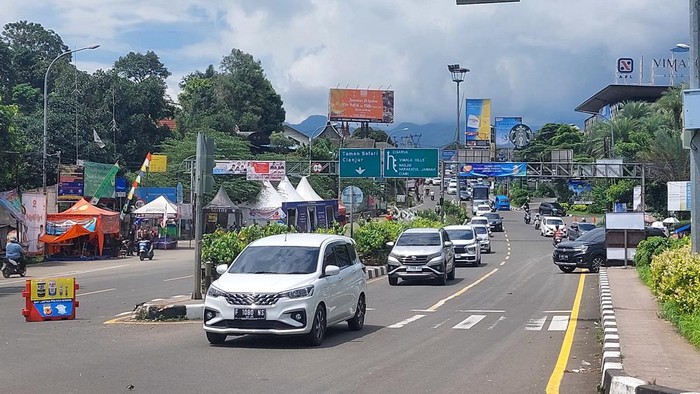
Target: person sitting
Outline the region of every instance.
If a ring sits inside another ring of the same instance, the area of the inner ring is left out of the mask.
[[[6,244],[6,248],[5,256],[7,260],[11,263],[13,262],[19,264],[20,267],[24,266],[25,262],[23,256],[27,253],[24,249],[18,242],[16,237],[13,236],[8,239],[8,243]],[[3,263],[3,270],[5,267],[5,263]]]
[[[530,208],[528,201],[526,200],[522,206],[521,209],[522,209],[527,212],[531,209]]]

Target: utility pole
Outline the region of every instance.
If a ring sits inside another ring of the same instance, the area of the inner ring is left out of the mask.
[[[691,139],[690,159],[691,175],[690,173],[691,191],[691,249],[693,253],[698,253],[700,244],[700,233],[699,229],[700,223],[698,215],[700,215],[700,183],[698,182],[700,177],[700,152],[697,148],[692,150],[692,141],[698,133],[698,130],[694,130]],[[700,0],[690,0],[690,72],[689,81],[690,89],[696,89],[700,88],[700,5]]]

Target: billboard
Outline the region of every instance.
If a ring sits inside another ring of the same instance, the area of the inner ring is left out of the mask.
[[[466,99],[466,141],[490,141],[491,130],[490,119],[490,115],[491,111],[490,106],[490,99]]]
[[[44,225],[46,222],[47,211],[46,202],[46,197],[41,193],[23,193],[21,198],[23,207],[25,212],[25,234],[28,245],[28,251],[30,255],[35,255],[43,252],[43,243],[39,242],[39,237],[44,234]]]
[[[83,170],[83,166],[60,164],[59,169],[58,196],[58,201],[76,201],[82,198],[84,189]]]
[[[505,163],[500,163],[493,162],[489,163],[470,163],[462,165],[459,170],[459,177],[522,177],[526,176],[526,163],[515,163],[511,162]]]
[[[216,160],[213,175],[246,175],[246,180],[261,180],[280,181],[285,177],[286,171],[286,161],[261,161],[239,160]]]
[[[394,119],[394,92],[387,90],[338,89],[330,89],[329,100],[329,121],[336,121],[370,122],[381,123],[393,123]]]
[[[514,149],[515,145],[510,140],[509,135],[513,127],[517,125],[522,123],[522,117],[516,116],[511,116],[509,117],[495,117],[495,143],[497,149]]]
[[[167,155],[152,154],[149,168],[149,172],[154,173],[162,173],[166,172],[167,166]]]
[[[668,211],[689,211],[691,207],[691,185],[689,181],[681,181],[677,182],[667,182],[667,199]]]

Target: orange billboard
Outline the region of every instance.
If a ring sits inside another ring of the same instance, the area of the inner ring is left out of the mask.
[[[386,90],[339,89],[330,89],[329,100],[329,121],[351,121],[362,122],[393,123],[394,119],[394,92]]]

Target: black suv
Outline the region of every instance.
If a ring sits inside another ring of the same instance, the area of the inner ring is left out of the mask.
[[[574,241],[566,241],[562,242],[555,247],[553,251],[553,261],[564,273],[571,273],[577,268],[586,268],[591,272],[598,272],[600,267],[606,260],[606,254],[605,241],[606,233],[604,227],[599,227],[587,232]]]
[[[503,232],[504,230],[503,225],[502,218],[499,213],[495,212],[489,212],[482,215],[483,216],[487,218],[489,223],[489,226],[492,232]]]
[[[539,215],[556,216],[561,217],[566,215],[566,211],[559,203],[555,202],[541,202],[539,208]]]
[[[589,231],[572,241],[565,241],[556,246],[553,251],[553,261],[564,273],[571,273],[577,268],[587,268],[591,272],[597,273],[601,265],[606,262],[606,232],[604,227],[598,227]],[[662,229],[650,227],[645,227],[645,238],[656,236],[666,236]]]

